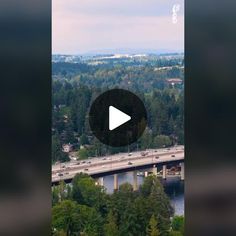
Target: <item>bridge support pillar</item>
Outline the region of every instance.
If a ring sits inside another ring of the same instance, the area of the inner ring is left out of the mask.
[[[165,179],[166,179],[167,172],[167,168],[166,165],[163,165],[162,170],[162,178]]]
[[[114,190],[118,190],[118,174],[114,174]]]
[[[135,171],[137,170],[133,171],[133,190],[136,191],[138,190],[138,184],[137,171]]]
[[[100,186],[104,186],[104,179],[105,178],[101,177],[98,179],[98,183]]]
[[[145,177],[148,177],[148,171],[145,171],[144,174]]]
[[[155,164],[152,169],[152,172],[154,176],[157,176],[157,168]]]
[[[181,174],[180,172],[181,176],[181,180],[184,180],[185,173],[184,168],[184,163],[183,162],[179,165],[181,165]]]

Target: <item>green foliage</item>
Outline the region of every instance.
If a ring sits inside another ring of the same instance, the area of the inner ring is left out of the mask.
[[[77,204],[75,202],[68,200],[66,200],[59,203],[55,206],[53,207],[52,212],[52,228],[56,230],[57,231],[62,231],[66,232],[66,235],[73,235],[73,232],[78,232],[80,228],[80,223],[79,225],[80,219],[79,221],[80,217]]]
[[[141,149],[147,149],[152,147],[152,141],[153,143],[152,139],[152,135],[150,130],[148,129],[146,129],[143,134],[140,140],[141,145]]]
[[[52,199],[52,206],[56,205],[59,201],[59,188],[57,186],[53,186],[52,189],[52,195],[51,193]]]
[[[163,135],[157,135],[154,139],[153,143],[154,147],[160,148],[165,147],[171,146],[172,142],[169,136]]]
[[[104,226],[104,232],[105,236],[119,236],[119,230],[117,224],[115,215],[114,215],[111,210],[108,214],[107,218],[107,222]]]
[[[150,219],[149,224],[147,230],[147,236],[160,236],[159,229],[158,231],[157,225],[158,227],[157,221],[154,215],[152,215]]]
[[[143,184],[140,187],[140,192],[143,197],[148,197],[151,193],[152,187],[155,180],[155,177],[151,175],[150,175],[148,176],[144,179],[144,180]]]
[[[181,232],[177,231],[171,231],[169,234],[169,236],[183,236],[183,234]]]
[[[64,181],[61,181],[58,186],[53,186],[52,189],[52,204],[53,206],[57,204],[59,202],[63,200],[70,199],[71,199],[71,187],[70,185],[66,185]]]
[[[173,231],[178,232],[182,235],[184,235],[184,217],[182,216],[174,216],[172,220],[171,227]]]
[[[87,136],[84,134],[82,134],[80,138],[80,144],[82,145],[90,143],[89,142]]]
[[[77,153],[78,156],[80,160],[87,159],[89,155],[87,154],[89,154],[87,149],[83,148],[84,149],[80,149]]]
[[[66,232],[67,236],[74,235],[78,232],[84,233],[89,236],[94,236],[102,234],[102,219],[99,213],[93,208],[88,207],[83,205],[80,205],[73,201],[69,200],[66,200],[59,203],[53,207],[52,212],[52,227],[55,232]]]
[[[79,174],[74,177],[72,184],[72,199],[78,202],[78,203],[93,207],[94,207],[98,210],[103,213],[105,210],[105,193],[103,187],[99,186],[100,185],[95,185],[95,180],[90,177],[84,174]]]
[[[169,198],[167,196],[164,192],[163,186],[162,186],[160,182],[155,176],[152,176],[146,180],[150,183],[150,180],[152,180],[152,185],[147,184],[145,185],[150,187],[150,189],[146,188],[146,192],[150,192],[149,196],[147,197],[149,204],[149,210],[150,218],[153,213],[156,217],[157,215],[158,228],[161,236],[167,236],[171,225],[170,224],[170,218],[173,214],[173,210],[170,204]]]
[[[69,161],[69,158],[67,154],[63,152],[62,151],[62,146],[60,142],[58,134],[56,132],[56,134],[52,136],[52,162],[61,161],[59,162],[64,162]]]
[[[53,235],[59,235],[65,233],[68,235],[75,235],[79,232],[79,235],[98,236],[121,236],[125,235],[132,236],[138,236],[155,235],[166,236],[172,233],[180,232],[183,226],[177,222],[182,221],[178,218],[174,218],[170,226],[170,218],[173,213],[168,199],[158,179],[154,176],[150,176],[145,179],[144,183],[141,187],[140,191],[133,191],[132,185],[125,183],[121,185],[119,189],[112,194],[108,195],[101,186],[97,186],[92,178],[85,174],[76,174],[70,187],[66,186],[63,182],[58,186],[52,189],[53,195],[53,212],[52,227]],[[170,231],[172,225],[173,230]]]

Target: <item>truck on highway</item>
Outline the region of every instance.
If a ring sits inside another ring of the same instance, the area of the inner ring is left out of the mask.
[[[143,152],[145,151],[141,152],[141,156],[145,156],[148,155],[148,152]]]

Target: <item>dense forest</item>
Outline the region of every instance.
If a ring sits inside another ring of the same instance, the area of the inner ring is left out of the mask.
[[[72,185],[65,185],[62,181],[59,186],[53,187],[52,194],[52,215],[52,235],[59,236],[67,235],[68,236],[76,235],[91,236],[184,236],[184,219],[181,215],[173,217],[173,211],[168,198],[164,192],[163,187],[156,176],[150,176],[145,178],[144,182],[140,187],[139,191],[133,191],[132,185],[126,183],[121,185],[117,191],[110,195],[106,193],[104,187],[95,184],[95,181],[90,177],[84,174],[78,174],[73,180]]]
[[[175,144],[183,144],[183,110],[184,104],[183,83],[172,85],[166,79],[175,78],[179,78],[183,81],[183,68],[178,66],[183,64],[182,59],[163,60],[153,65],[153,63],[146,61],[141,64],[138,62],[132,66],[120,59],[120,64],[115,63],[103,64],[99,64],[95,66],[83,63],[53,63],[52,102],[53,107],[52,136],[52,161],[65,161],[69,159],[61,150],[62,145],[68,143],[80,145],[86,145],[86,149],[78,151],[78,157],[83,158],[110,153],[114,153],[123,151],[127,151],[127,147],[119,148],[114,148],[106,146],[98,142],[92,135],[88,123],[88,111],[93,101],[98,95],[107,90],[113,88],[125,88],[138,95],[144,101],[148,116],[148,127],[138,142],[128,146],[129,150],[168,146]]]

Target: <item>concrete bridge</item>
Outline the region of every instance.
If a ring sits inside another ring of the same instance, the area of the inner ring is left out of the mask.
[[[73,161],[66,163],[59,164],[52,166],[52,186],[57,184],[62,180],[67,183],[71,182],[74,176],[78,173],[85,173],[96,179],[97,184],[103,185],[103,176],[114,175],[114,189],[118,189],[118,174],[132,171],[134,176],[134,180],[133,187],[135,191],[138,187],[137,178],[138,171],[143,171],[145,176],[149,174],[159,175],[161,172],[162,178],[167,179],[167,167],[169,166],[180,165],[181,167],[180,174],[181,180],[184,180],[184,146],[176,146],[171,148],[153,149],[130,153],[120,153],[115,155],[96,158],[92,158],[87,160],[81,161]],[[158,168],[162,170],[158,174]]]

